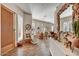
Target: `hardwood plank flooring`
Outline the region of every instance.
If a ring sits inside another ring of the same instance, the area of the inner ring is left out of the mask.
[[[42,49],[37,45],[35,45],[27,43],[22,47],[15,48],[14,50],[13,50],[4,55],[5,56],[45,56],[47,54],[44,54],[45,50],[44,52],[40,50]],[[50,54],[49,52],[47,56]]]

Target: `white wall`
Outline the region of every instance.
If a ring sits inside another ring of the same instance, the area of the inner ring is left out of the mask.
[[[32,28],[32,15],[30,14],[24,13],[24,17],[23,26],[23,34],[24,32],[23,36],[24,40],[26,37],[25,33],[26,35],[25,26],[26,24],[30,24]],[[31,28],[28,32],[27,30],[27,33],[31,33]]]
[[[40,32],[44,32],[44,28],[46,28],[45,32],[46,31],[52,31],[52,28],[53,24],[48,22],[38,20],[34,19],[33,18],[32,22],[35,23],[35,31],[37,31],[38,26],[40,28]]]

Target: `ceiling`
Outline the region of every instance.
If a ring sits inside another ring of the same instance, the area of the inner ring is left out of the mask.
[[[16,4],[18,6],[25,12],[31,13],[32,14],[32,18],[35,19],[43,21],[47,21],[48,22],[54,23],[54,14],[56,7],[60,4],[54,3],[20,3]]]
[[[52,3],[36,3],[34,4],[30,4],[30,6],[32,14],[32,18],[35,19],[36,19],[49,22],[54,23],[54,14],[56,7],[60,4]]]
[[[23,11],[29,13],[31,13],[31,11],[30,7],[28,3],[16,3],[17,6]]]
[[[16,4],[25,12],[27,12],[32,14],[32,18],[35,19],[43,21],[45,21],[49,22],[54,23],[54,16],[56,9],[56,7],[60,5],[60,3],[18,3],[20,4]],[[64,17],[68,15],[72,15],[71,14],[70,10],[71,12],[71,8],[68,8],[68,10],[62,13],[61,17]]]

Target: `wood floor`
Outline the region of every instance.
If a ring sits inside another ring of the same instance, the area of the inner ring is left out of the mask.
[[[5,56],[46,56],[46,54],[44,54],[45,50],[44,53],[38,45],[35,45],[27,43],[22,47],[15,48],[14,50],[13,50],[4,55]],[[50,56],[50,53],[48,53],[47,56]]]
[[[23,47],[19,47],[14,49],[3,56],[52,56],[50,55],[55,56],[66,56],[66,54],[70,56],[78,55],[79,53],[75,54],[76,53],[70,53],[71,51],[67,49],[67,51],[68,53],[65,52],[66,50],[63,45],[63,44],[51,38],[47,40],[39,40],[37,45],[36,43],[36,45],[27,43],[26,44],[25,43]],[[78,49],[77,53],[79,51]]]

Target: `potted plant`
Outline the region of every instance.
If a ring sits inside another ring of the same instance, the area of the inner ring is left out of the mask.
[[[48,36],[48,32],[45,32],[45,36],[47,37]]]
[[[79,20],[75,21],[73,23],[73,29],[75,36],[75,37],[72,43],[73,45],[74,46],[78,48],[79,48]]]

